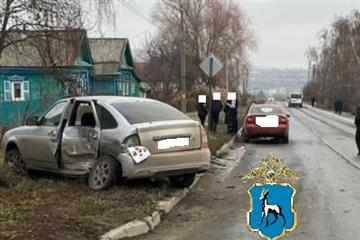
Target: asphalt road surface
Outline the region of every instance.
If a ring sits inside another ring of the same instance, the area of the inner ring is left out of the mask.
[[[253,182],[244,182],[240,178],[256,165],[268,152],[275,152],[288,166],[303,178],[299,181],[290,181],[298,191],[295,197],[295,208],[298,213],[298,226],[295,231],[286,235],[283,239],[332,239],[337,240],[360,239],[360,159],[356,157],[356,147],[354,141],[354,134],[355,128],[350,124],[320,113],[308,107],[304,109],[291,109],[290,134],[290,144],[282,144],[275,141],[261,140],[245,145],[245,150],[238,148],[233,150],[233,154],[241,160],[237,163],[231,171],[219,169],[211,171],[201,178],[198,185],[191,192],[171,213],[164,218],[161,225],[153,232],[137,239],[144,240],[156,240],[205,239],[210,240],[227,239],[231,240],[246,239],[260,239],[257,233],[252,233],[247,229],[246,220],[246,213],[249,208],[249,198],[246,192]]]

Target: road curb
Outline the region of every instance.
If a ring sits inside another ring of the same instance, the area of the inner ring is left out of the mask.
[[[240,142],[240,140],[242,136],[242,126],[238,131],[227,143],[223,144],[221,148],[217,151],[216,150],[215,156],[219,158],[220,158],[229,152],[229,151],[234,144]]]
[[[171,211],[189,192],[189,190],[195,186],[199,180],[201,176],[199,174],[195,179],[194,183],[188,188],[183,189],[178,191],[173,197],[158,202],[155,211],[150,215],[145,217],[141,220],[136,219],[120,226],[109,231],[101,236],[99,240],[116,240],[120,239],[133,237],[142,235],[147,233],[152,230],[161,223],[161,216],[165,215]]]

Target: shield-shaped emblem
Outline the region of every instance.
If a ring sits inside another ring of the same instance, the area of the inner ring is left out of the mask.
[[[301,179],[297,174],[284,165],[283,161],[276,157],[275,154],[270,154],[260,162],[259,166],[254,169],[242,178],[244,180],[263,178],[262,182],[255,183],[254,185],[247,190],[250,198],[250,209],[247,213],[247,222],[248,228],[252,231],[257,232],[264,238],[269,240],[278,239],[286,234],[284,233],[293,231],[297,225],[297,214],[294,208],[294,199],[296,192],[295,188],[291,184],[284,182],[284,178],[297,180]]]
[[[250,197],[251,209],[247,214],[248,227],[249,227],[251,231],[258,232],[263,237],[267,239],[277,239],[285,235],[285,231],[293,231],[297,224],[297,215],[294,209],[293,201],[296,191],[290,184],[286,183],[279,184],[274,182],[270,182],[265,184],[259,183],[254,184],[248,191]]]

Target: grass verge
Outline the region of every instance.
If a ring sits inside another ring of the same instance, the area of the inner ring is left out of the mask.
[[[79,240],[96,239],[109,230],[134,219],[141,219],[151,213],[154,209],[158,200],[162,199],[169,194],[163,182],[150,182],[150,180],[132,181],[123,186],[116,186],[106,191],[95,192],[89,189],[84,179],[71,179],[35,173],[25,177],[15,175],[0,161],[0,240],[21,240],[25,239],[29,240],[42,239],[52,240],[67,239],[75,239]]]
[[[232,136],[232,135],[228,134],[227,131],[227,126],[224,122],[224,112],[221,112],[220,117],[220,119],[217,130],[217,132],[218,133],[209,135],[209,147],[213,155],[215,154],[217,150],[219,150],[222,146],[224,144],[231,140]],[[239,130],[242,125],[243,119],[243,115],[246,111],[248,107],[242,106],[241,105],[238,109],[238,116]],[[196,112],[190,112],[192,113],[187,113],[188,116],[194,120],[200,122]]]

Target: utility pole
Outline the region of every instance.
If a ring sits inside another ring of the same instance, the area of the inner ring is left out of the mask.
[[[228,51],[226,47],[225,60],[225,74],[226,88],[226,92],[230,91],[229,90],[229,83],[228,68]]]
[[[239,90],[239,86],[240,70],[239,71],[240,66],[239,60],[237,57],[236,59],[236,75],[235,88],[235,92],[238,92]],[[244,88],[243,91],[244,93]]]
[[[181,82],[181,106],[182,112],[186,113],[186,82],[185,59],[185,42],[184,23],[184,11],[183,4],[182,2],[180,6],[181,20],[181,43],[180,55],[181,60],[180,62]]]
[[[209,72],[208,87],[208,107],[208,134],[212,133],[211,132],[212,118],[211,108],[212,110],[212,98],[213,100],[212,91],[213,83],[212,79],[213,75],[213,58],[210,58]]]

